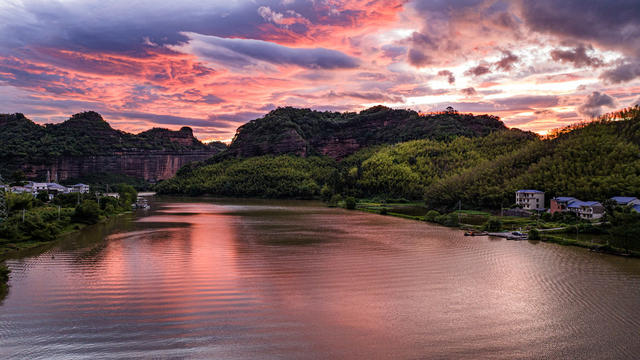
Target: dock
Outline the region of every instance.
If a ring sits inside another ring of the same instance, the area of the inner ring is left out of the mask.
[[[489,236],[493,236],[498,237],[505,238],[508,240],[525,240],[528,238],[527,234],[522,233],[518,232],[499,232],[495,233],[488,233]]]

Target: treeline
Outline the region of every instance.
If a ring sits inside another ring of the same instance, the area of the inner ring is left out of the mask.
[[[46,201],[47,196],[35,198],[30,194],[24,194],[4,193],[7,211],[7,217],[0,220],[0,249],[9,244],[13,244],[28,241],[49,241],[53,240],[64,231],[73,229],[76,224],[94,224],[103,219],[121,212],[131,210],[131,204],[137,200],[137,192],[131,185],[118,185],[117,190],[120,196],[119,200],[112,197],[100,197],[95,194],[59,194],[51,201]]]
[[[265,155],[286,155],[317,156],[325,154],[335,158],[342,158],[362,148],[375,145],[391,144],[406,141],[420,139],[450,140],[460,136],[468,137],[485,136],[492,132],[506,129],[505,125],[496,116],[484,115],[462,114],[454,111],[435,114],[423,115],[411,110],[393,109],[382,106],[376,106],[359,112],[324,112],[289,107],[279,108],[270,112],[263,117],[249,122],[239,127],[235,136],[227,152],[220,154],[220,157],[249,157]]]
[[[525,188],[545,190],[548,199],[555,196],[572,196],[586,200],[602,200],[618,195],[640,196],[640,112],[637,107],[617,113],[617,118],[605,117],[597,121],[556,132],[554,136],[543,140],[531,133],[514,130],[497,131],[483,137],[458,137],[452,140],[415,140],[392,145],[381,145],[365,148],[339,161],[320,156],[302,157],[287,155],[218,160],[203,164],[193,164],[182,169],[175,178],[160,183],[156,189],[162,193],[187,194],[207,194],[227,196],[310,198],[325,197],[335,194],[365,198],[424,199],[428,207],[442,211],[451,211],[461,202],[466,209],[497,209],[514,205],[514,191]]]
[[[440,179],[427,189],[425,196],[428,205],[435,207],[452,207],[459,201],[472,208],[498,208],[512,204],[515,190],[531,188],[545,191],[547,199],[557,196],[570,196],[586,200],[602,201],[614,196],[640,196],[640,110],[636,107],[617,114],[624,116],[613,120],[608,117],[573,128],[569,131],[558,131],[555,137],[542,141],[529,144],[516,151],[496,157],[478,166],[458,174]]]
[[[203,144],[194,137],[190,128],[185,127],[176,132],[165,129],[152,129],[137,135],[114,129],[98,113],[89,111],[73,115],[70,119],[62,123],[54,124],[38,125],[20,113],[12,114],[0,114],[0,171],[6,173],[14,170],[25,163],[47,163],[52,159],[65,156],[112,155],[117,152],[134,150],[139,151],[152,150],[175,151],[210,151],[214,153],[226,149],[225,145],[221,143]]]
[[[157,189],[160,193],[197,195],[204,194],[231,196],[280,198],[300,198],[329,197],[333,194],[358,197],[385,197],[413,199],[421,199],[429,186],[436,180],[462,172],[502,153],[512,152],[522,146],[540,141],[535,135],[517,130],[502,130],[480,138],[459,137],[451,141],[418,140],[392,145],[385,145],[366,148],[340,161],[327,157],[313,156],[305,158],[291,155],[274,156],[270,155],[240,159],[235,158],[223,160],[210,164],[192,164],[181,169],[175,178],[157,184]]]

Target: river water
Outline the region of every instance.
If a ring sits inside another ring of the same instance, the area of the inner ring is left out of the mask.
[[[459,231],[415,221],[325,207],[316,203],[293,202],[186,200],[173,199],[156,202],[148,213],[129,215],[83,231],[42,254],[6,262],[12,271],[9,294],[0,306],[0,359],[149,358],[257,359],[640,359],[640,261],[590,252],[583,249],[533,242],[466,237]]]

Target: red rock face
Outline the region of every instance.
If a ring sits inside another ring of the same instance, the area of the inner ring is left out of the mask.
[[[60,157],[51,164],[25,164],[23,168],[28,177],[43,177],[49,170],[53,179],[56,175],[60,181],[98,173],[107,173],[124,174],[129,176],[143,179],[150,182],[155,182],[173,177],[182,166],[195,161],[202,161],[211,157],[214,152],[195,151],[187,153],[174,153],[163,151],[148,151],[150,152],[118,153],[111,155],[90,156],[82,157]]]

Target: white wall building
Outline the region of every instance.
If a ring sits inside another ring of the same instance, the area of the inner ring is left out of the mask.
[[[90,190],[90,186],[88,185],[83,184],[79,183],[81,184],[76,184],[71,186],[71,192],[76,193],[88,193]]]
[[[594,220],[602,218],[605,214],[605,210],[602,204],[596,201],[589,201],[585,202],[577,200],[568,204],[568,209],[573,212],[577,214],[581,218],[587,220]]]
[[[516,204],[527,210],[536,210],[540,211],[545,209],[545,193],[541,191],[535,190],[520,190],[516,192]]]

